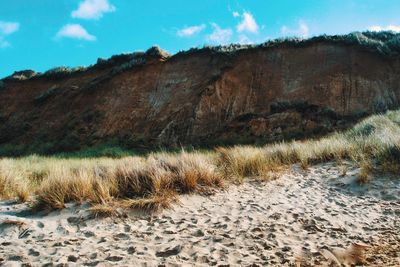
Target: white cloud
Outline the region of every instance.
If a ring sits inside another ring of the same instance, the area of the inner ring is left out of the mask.
[[[13,33],[17,31],[18,31],[19,27],[19,23],[15,22],[8,22],[0,21],[0,34],[3,35],[8,35]]]
[[[235,11],[232,13],[233,17],[239,17],[240,16],[239,12]]]
[[[251,13],[247,12],[244,12],[242,16],[243,20],[237,25],[237,31],[239,32],[243,32],[258,33],[258,31],[259,27]]]
[[[307,24],[303,21],[301,19],[298,23],[298,27],[294,29],[290,28],[286,26],[282,26],[281,29],[281,34],[286,35],[291,35],[296,36],[307,37],[309,34],[309,28]]]
[[[303,21],[300,21],[299,24],[299,33],[300,35],[305,37],[309,35],[309,28],[307,24]]]
[[[80,3],[78,9],[73,11],[71,15],[72,15],[73,18],[88,19],[100,19],[103,15],[105,13],[113,12],[116,10],[115,6],[114,6],[107,1],[109,0],[84,0],[84,1]]]
[[[18,31],[19,29],[20,24],[16,22],[10,22],[0,21],[0,49],[8,47],[12,46],[11,45],[6,39],[5,41],[5,37],[14,33]]]
[[[57,34],[56,37],[61,38],[63,37],[77,39],[89,41],[95,41],[96,37],[88,33],[81,25],[77,24],[68,24],[64,26],[63,26]]]
[[[213,31],[210,35],[207,36],[207,40],[213,43],[220,44],[225,44],[229,42],[232,36],[233,32],[230,28],[222,29],[224,28],[219,27],[219,25],[215,23],[211,23],[211,27],[212,26],[214,30]]]
[[[380,26],[374,25],[376,26],[372,26],[368,28],[371,31],[387,31],[400,32],[400,25],[394,25]]]
[[[192,26],[181,29],[177,31],[177,35],[180,37],[189,37],[201,32],[202,31],[206,28],[206,26],[205,24],[201,24],[201,25]]]

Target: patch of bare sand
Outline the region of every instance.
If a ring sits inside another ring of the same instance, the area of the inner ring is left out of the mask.
[[[334,266],[338,264],[351,265],[358,261],[371,266],[400,266],[400,178],[377,177],[369,184],[360,187],[355,181],[359,170],[349,165],[346,176],[339,176],[344,171],[334,163],[316,165],[305,172],[295,165],[291,172],[276,180],[265,183],[251,181],[239,186],[232,186],[226,191],[208,197],[195,195],[181,197],[181,203],[172,210],[165,210],[156,214],[131,214],[126,218],[91,219],[87,205],[79,206],[71,204],[67,209],[46,214],[32,214],[26,212],[27,204],[2,202],[0,207],[0,260],[6,267],[25,263],[35,266],[66,264],[72,266],[165,266],[316,266]]]

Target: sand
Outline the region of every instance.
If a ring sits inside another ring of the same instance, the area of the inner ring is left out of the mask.
[[[66,209],[45,214],[41,213],[32,214],[27,211],[29,205],[6,201],[0,202],[0,262],[7,266],[80,266],[263,266],[334,266],[338,264],[350,265],[361,254],[365,254],[365,265],[376,266],[400,266],[400,177],[375,177],[373,181],[363,187],[357,184],[356,179],[359,169],[348,165],[347,175],[341,176],[342,168],[333,162],[310,167],[306,172],[297,166],[276,180],[267,182],[251,179],[242,185],[234,186],[210,196],[189,195],[181,197],[181,202],[172,209],[152,214],[131,213],[125,218],[92,218],[87,205],[69,204]]]

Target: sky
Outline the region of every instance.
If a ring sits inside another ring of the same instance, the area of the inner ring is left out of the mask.
[[[344,34],[356,31],[375,30],[385,30],[400,31],[400,0],[201,0],[197,1],[193,0],[0,0],[0,78],[7,76],[18,70],[31,69],[42,72],[57,66],[85,66],[95,63],[98,57],[107,58],[115,54],[146,50],[153,45],[157,45],[171,53],[196,47],[234,43],[255,44],[282,37],[294,36],[306,38],[322,34]]]

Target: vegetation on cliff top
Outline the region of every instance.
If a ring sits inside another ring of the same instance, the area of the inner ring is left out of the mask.
[[[144,52],[137,52],[115,55],[108,59],[98,59],[97,63],[88,67],[78,67],[74,68],[66,67],[57,67],[49,70],[43,73],[37,73],[31,70],[19,71],[3,79],[23,80],[36,77],[57,78],[63,77],[71,74],[85,71],[89,69],[96,68],[113,67],[113,74],[144,64],[149,57],[166,59],[201,52],[208,52],[228,54],[236,53],[241,50],[261,48],[267,48],[283,46],[298,47],[302,47],[321,42],[326,42],[330,43],[357,46],[366,50],[386,56],[400,56],[400,33],[396,33],[391,31],[385,31],[377,32],[367,31],[365,32],[354,32],[344,35],[324,35],[313,37],[307,39],[295,37],[280,38],[272,40],[256,45],[249,45],[233,44],[221,46],[205,46],[202,48],[192,48],[186,51],[181,51],[172,56],[168,53],[158,47],[153,47]]]
[[[256,45],[248,45],[234,44],[222,46],[206,46],[203,48],[193,48],[186,51],[182,51],[177,54],[188,54],[200,51],[206,51],[222,53],[234,53],[240,50],[259,48],[267,48],[284,46],[297,47],[304,47],[315,43],[322,42],[358,46],[367,50],[373,52],[388,56],[396,56],[400,55],[400,33],[396,33],[391,31],[385,31],[377,32],[367,31],[365,32],[354,32],[344,35],[322,35],[309,38],[289,37],[275,39]]]
[[[125,156],[121,158],[76,158],[31,156],[20,158],[0,158],[0,199],[16,198],[22,201],[33,201],[42,207],[53,209],[63,208],[67,202],[79,202],[90,201],[94,206],[93,210],[97,215],[106,214],[118,207],[145,209],[149,210],[168,207],[172,203],[178,200],[177,195],[188,193],[209,193],[230,183],[244,182],[247,177],[256,177],[265,180],[294,164],[299,163],[306,170],[309,165],[321,162],[349,160],[361,167],[359,182],[368,182],[373,172],[383,172],[400,173],[400,111],[390,111],[383,115],[374,115],[362,121],[349,130],[342,133],[336,133],[320,139],[300,142],[278,143],[262,147],[246,146],[236,146],[228,148],[217,148],[211,151],[199,151],[171,153],[163,152],[152,153],[146,156]]]

